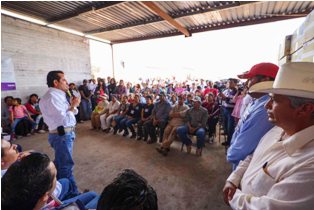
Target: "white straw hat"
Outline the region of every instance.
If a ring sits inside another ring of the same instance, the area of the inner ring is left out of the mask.
[[[265,93],[273,93],[281,95],[295,96],[298,97],[314,99],[314,63],[310,62],[294,62],[288,63],[282,65],[279,70],[276,77],[274,82],[266,81],[268,82],[261,82],[254,85],[250,88],[249,92],[252,93],[256,92]]]

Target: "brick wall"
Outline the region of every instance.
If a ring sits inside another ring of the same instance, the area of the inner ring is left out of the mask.
[[[89,41],[85,38],[56,30],[3,15],[1,15],[1,59],[11,58],[13,62],[16,82],[17,91],[2,91],[1,96],[2,100],[6,95],[11,95],[15,97],[21,97],[23,102],[26,102],[28,96],[34,92],[41,96],[47,91],[46,78],[47,73],[52,70],[64,70],[68,82],[80,82],[84,79],[91,79],[90,51],[89,46]]]

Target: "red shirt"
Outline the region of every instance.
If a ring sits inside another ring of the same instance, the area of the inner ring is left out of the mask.
[[[206,88],[204,91],[204,95],[208,94],[209,93],[213,93],[215,97],[218,95],[218,90],[215,88]]]

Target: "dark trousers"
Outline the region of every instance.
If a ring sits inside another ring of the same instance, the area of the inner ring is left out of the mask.
[[[167,122],[163,121],[159,121],[159,122],[155,127],[153,124],[153,120],[152,120],[148,121],[148,122],[144,124],[145,128],[148,132],[149,136],[150,136],[151,140],[152,141],[156,142],[157,140],[156,132],[156,128],[159,127],[159,142],[162,142],[164,131],[165,128],[167,124]]]
[[[235,121],[233,115],[232,117],[233,108],[225,108],[224,106],[223,110],[224,120],[224,130],[227,135],[227,144],[230,144],[235,127]]]
[[[216,126],[218,122],[218,117],[216,118],[209,118],[208,122],[208,126],[209,136],[210,137],[214,136],[216,132]]]
[[[145,121],[139,120],[137,124],[137,133],[138,137],[144,137],[144,139],[147,139],[148,137],[148,131],[145,127],[144,124],[150,121]]]

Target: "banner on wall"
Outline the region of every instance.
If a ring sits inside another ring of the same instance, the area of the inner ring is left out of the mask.
[[[13,62],[11,58],[5,58],[1,59],[1,91],[5,91],[16,90],[16,82],[15,78],[14,67]]]

